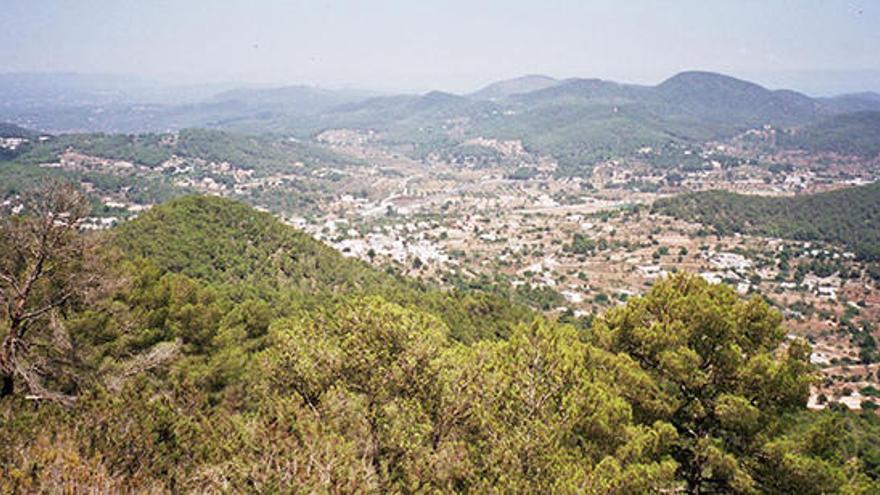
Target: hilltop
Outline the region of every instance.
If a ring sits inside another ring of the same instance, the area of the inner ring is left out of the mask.
[[[36,138],[39,134],[38,132],[10,123],[0,122],[0,138],[22,138],[31,139]]]
[[[160,271],[180,273],[191,277],[232,284],[245,283],[310,290],[339,291],[392,283],[390,277],[374,270],[362,262],[346,259],[330,248],[298,230],[284,225],[268,213],[257,211],[242,203],[216,197],[186,196],[171,200],[149,211],[133,221],[124,223],[115,233],[115,243],[127,256],[148,258]]]
[[[768,124],[784,126],[808,121],[816,116],[816,102],[807,96],[793,91],[783,90],[772,91],[756,84],[716,73],[692,71],[678,74],[660,83],[654,90],[662,103],[676,118],[688,119],[708,125],[730,126],[738,128]]]
[[[519,94],[532,92],[554,86],[560,83],[558,79],[543,75],[528,75],[492,83],[468,95],[470,97],[476,99],[483,99],[494,100],[506,98]]]

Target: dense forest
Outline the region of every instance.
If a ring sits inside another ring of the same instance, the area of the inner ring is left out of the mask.
[[[264,213],[227,199],[190,196],[174,199],[108,232],[80,233],[75,226],[89,211],[88,201],[69,185],[49,183],[27,196],[20,213],[3,212],[0,233],[0,493],[275,493],[673,493],[868,494],[880,491],[880,420],[836,408],[816,413],[805,408],[814,374],[806,342],[787,339],[779,314],[758,297],[743,300],[733,289],[682,273],[657,282],[649,292],[597,317],[589,327],[576,327],[532,312],[491,293],[446,290],[416,283],[351,260]]]
[[[880,111],[866,111],[836,115],[801,128],[780,133],[776,143],[783,147],[801,149],[812,153],[825,152],[857,156],[869,159],[880,156],[880,142],[876,139],[880,132]]]
[[[880,183],[827,192],[790,197],[765,197],[732,193],[724,191],[711,191],[690,193],[658,201],[654,204],[657,211],[687,220],[712,226],[721,234],[736,232],[808,241],[838,243],[854,251],[861,259],[880,261]]]

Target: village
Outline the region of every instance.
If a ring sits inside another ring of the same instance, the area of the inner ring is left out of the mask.
[[[863,365],[855,332],[880,320],[880,291],[851,252],[835,246],[735,234],[718,236],[700,224],[692,224],[652,212],[653,201],[681,192],[720,188],[747,194],[784,195],[831,189],[874,180],[871,169],[844,166],[821,169],[799,161],[782,167],[766,166],[786,159],[777,155],[756,157],[753,149],[737,144],[712,144],[704,148],[672,150],[700,167],[657,167],[658,150],[642,148],[632,157],[598,163],[586,177],[559,177],[552,159],[530,155],[522,143],[473,138],[468,145],[489,147],[503,156],[504,163],[495,165],[466,160],[446,161],[433,154],[420,160],[376,143],[374,133],[336,129],[319,135],[316,141],[335,153],[357,160],[358,166],[317,166],[295,160],[280,171],[238,167],[229,163],[174,157],[154,167],[66,151],[58,162],[40,166],[74,172],[136,178],[194,192],[237,198],[276,215],[347,255],[443,286],[474,285],[508,291],[553,318],[588,319],[645,291],[659,278],[676,271],[695,272],[711,283],[727,283],[745,297],[764,297],[781,311],[791,337],[805,337],[813,346],[812,361],[823,370],[823,379],[816,386],[809,406],[820,409],[835,401],[855,409],[880,402],[872,392],[879,383],[877,364]],[[104,213],[88,219],[85,228],[104,230],[151,207],[150,201],[135,200],[130,185],[111,190],[85,180],[83,186],[101,195]],[[510,174],[511,163],[529,174]],[[816,265],[833,267],[816,273]]]

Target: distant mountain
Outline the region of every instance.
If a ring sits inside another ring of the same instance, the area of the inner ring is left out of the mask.
[[[786,127],[814,121],[817,114],[817,104],[808,97],[792,91],[772,91],[755,84],[719,74],[704,72],[686,72],[677,75],[656,86],[632,85],[597,79],[569,79],[547,88],[516,95],[497,102],[505,111],[475,123],[473,132],[482,135],[509,139],[520,138],[532,150],[552,155],[567,169],[577,170],[592,162],[632,151],[643,146],[654,146],[673,141],[700,141],[723,138],[766,123]]]
[[[130,76],[66,73],[0,73],[0,121],[8,121],[25,127],[53,133],[70,132],[96,132],[123,133],[173,130],[191,126],[208,126],[212,121],[241,115],[241,107],[229,108],[229,104],[219,111],[214,103],[199,104],[217,93],[231,89],[228,84],[210,84],[186,86],[169,85]]]
[[[681,121],[699,120],[703,125],[740,127],[770,123],[785,125],[792,123],[800,123],[813,118],[816,112],[816,104],[810,97],[791,91],[771,91],[756,84],[719,74],[693,71],[678,74],[653,87],[624,84],[597,79],[570,79],[548,88],[514,96],[511,100],[528,105],[537,104],[633,104],[660,118]]]
[[[261,109],[277,111],[288,111],[300,114],[309,114],[321,112],[340,105],[362,100],[376,95],[372,92],[349,90],[331,90],[301,85],[264,89],[237,89],[221,92],[209,100],[216,103],[234,103],[255,109]]]
[[[567,79],[533,91],[515,92],[524,87],[523,80],[504,81],[466,97],[437,92],[427,94],[376,98],[337,107],[322,117],[324,126],[354,126],[394,132],[385,136],[394,142],[416,141],[442,147],[455,139],[442,130],[454,127],[458,135],[522,140],[529,150],[555,157],[565,169],[580,169],[596,161],[632,151],[640,147],[660,145],[673,141],[701,141],[730,137],[746,130],[768,124],[783,128],[801,127],[838,113],[843,106],[839,103],[835,106],[790,90],[770,90],[754,83],[715,73],[692,71],[675,75],[656,86],[639,86],[598,79]],[[507,94],[513,94],[489,99],[490,95]],[[540,77],[538,83],[550,83]],[[870,100],[860,95],[858,101]]]
[[[465,97],[441,91],[432,91],[422,95],[406,95],[384,96],[377,97],[336,107],[331,111],[338,113],[365,111],[384,111],[390,109],[413,111],[436,110],[453,107],[462,107],[471,104],[471,100]]]
[[[0,73],[0,112],[4,109],[43,108],[154,104],[173,105],[198,102],[210,97],[217,93],[231,89],[231,85],[227,83],[188,85],[167,84],[139,77],[109,74],[54,73]]]
[[[880,111],[880,94],[873,92],[863,92],[859,93],[847,94],[829,98],[821,98],[818,100],[827,113],[847,113],[865,111]]]
[[[629,100],[634,101],[640,98],[647,88],[641,86],[629,85],[593,78],[588,79],[574,78],[562,81],[553,86],[513,96],[511,100],[521,103],[528,104],[555,103],[573,100],[585,101],[590,100],[595,100],[612,102],[616,100]]]
[[[784,90],[772,91],[756,84],[716,73],[692,71],[678,74],[664,81],[654,88],[656,93],[663,105],[664,113],[672,114],[677,118],[684,118],[702,122],[737,127],[765,124],[787,125],[801,123],[815,117],[817,110],[816,102],[807,96],[793,91]]]
[[[865,101],[869,101],[880,104],[880,93],[869,91],[866,92],[854,93],[839,96],[842,98],[852,98]]]
[[[0,137],[5,138],[26,138],[31,139],[37,137],[40,133],[14,124],[0,122]]]
[[[377,129],[388,143],[413,144],[419,156],[473,137],[522,140],[530,151],[555,157],[561,164],[578,168],[643,147],[678,141],[698,142],[726,138],[767,123],[783,129],[805,129],[814,124],[835,125],[829,117],[863,111],[880,111],[880,96],[871,92],[828,98],[812,98],[791,90],[771,90],[750,82],[716,73],[692,71],[677,74],[653,87],[586,78],[559,80],[536,74],[494,83],[472,94],[464,96],[438,91],[420,95],[375,96],[364,92],[329,90],[305,86],[220,91],[197,102],[185,104],[147,104],[125,100],[130,93],[116,91],[124,83],[120,80],[69,76],[45,77],[10,75],[0,76],[0,96],[33,93],[52,96],[53,84],[72,88],[39,107],[10,106],[15,96],[0,101],[0,120],[32,128],[58,132],[81,131],[123,132],[164,131],[195,127],[221,128],[252,133],[284,133],[306,138],[328,128]],[[34,88],[27,88],[33,78]]]
[[[133,99],[139,93],[155,86],[154,84],[138,78],[113,75],[67,73],[0,73],[0,109],[54,105],[59,106],[108,104]]]
[[[541,75],[527,75],[521,77],[495,82],[467,96],[474,99],[481,100],[497,100],[520,94],[539,90],[557,85],[560,81],[552,77]]]
[[[402,95],[378,97],[343,105],[332,109],[319,118],[319,128],[336,127],[354,127],[384,130],[393,130],[408,134],[412,132],[418,133],[421,128],[425,133],[429,127],[433,132],[438,131],[446,120],[458,118],[471,118],[491,112],[497,106],[491,101],[476,101],[466,97],[439,91],[434,91],[421,95]]]

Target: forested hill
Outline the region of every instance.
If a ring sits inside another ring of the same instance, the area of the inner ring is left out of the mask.
[[[655,210],[680,218],[712,226],[720,233],[736,232],[802,240],[820,241],[840,244],[854,251],[861,259],[880,260],[880,182],[868,185],[848,188],[822,193],[792,197],[766,197],[736,194],[724,191],[710,191],[690,193],[658,201],[655,205]]]
[[[836,115],[801,128],[781,133],[778,138],[778,144],[783,147],[801,149],[810,152],[831,152],[846,155],[854,155],[869,159],[880,156],[880,111],[864,111],[859,112]]]
[[[380,271],[361,261],[344,257],[336,251],[295,228],[285,225],[268,213],[260,212],[238,201],[208,196],[185,196],[164,203],[133,221],[124,224],[113,232],[114,243],[128,260],[143,260],[160,272],[178,273],[213,285],[246,286],[266,297],[295,293],[309,300],[337,300],[347,295],[380,295],[404,306],[418,306],[445,321],[453,328],[452,337],[465,342],[507,335],[516,322],[533,314],[526,307],[512,303],[501,295],[472,291],[441,291],[419,283]]]
[[[171,201],[109,233],[80,233],[69,227],[88,212],[88,201],[69,187],[54,186],[27,203],[22,214],[0,216],[0,290],[11,304],[0,305],[0,493],[488,493],[560,493],[627,495],[637,493],[871,494],[880,489],[880,424],[875,416],[834,409],[816,413],[805,409],[813,377],[807,344],[788,340],[779,315],[760,298],[744,300],[731,288],[685,274],[657,281],[649,293],[597,317],[591,329],[579,328],[539,316],[488,294],[441,292],[374,271],[364,263],[348,260],[267,215],[224,198],[186,197]]]
[[[0,138],[34,138],[40,135],[36,132],[13,124],[2,122],[0,122]]]
[[[248,283],[257,285],[331,291],[381,286],[394,283],[393,278],[359,261],[344,258],[331,248],[296,229],[285,225],[268,213],[258,211],[242,203],[217,197],[186,196],[174,199],[150,211],[134,221],[123,224],[115,233],[115,242],[127,256],[147,258],[162,271],[170,271],[213,282],[232,283]]]

